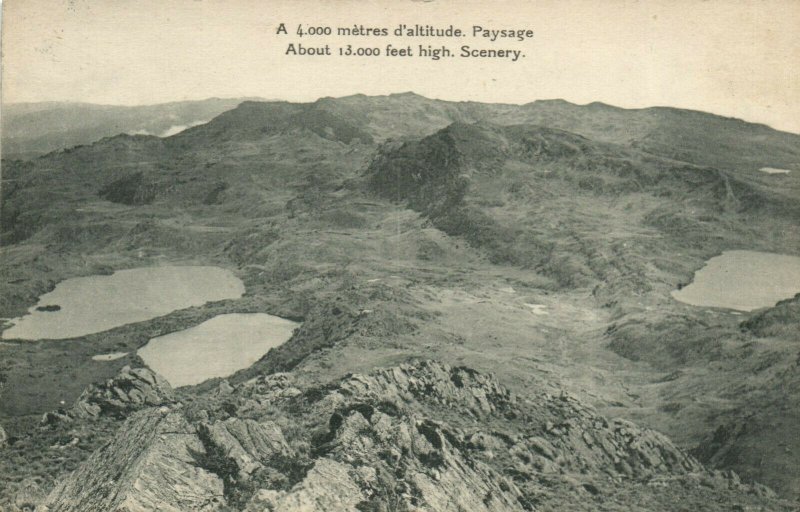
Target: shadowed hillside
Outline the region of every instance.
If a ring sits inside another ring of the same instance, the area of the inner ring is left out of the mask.
[[[600,103],[577,105],[561,100],[542,100],[523,105],[484,104],[470,102],[451,102],[429,99],[410,93],[380,97],[353,96],[339,99],[326,98],[318,101],[317,105],[343,116],[347,115],[381,139],[402,136],[422,137],[455,122],[488,121],[502,125],[533,124],[570,131],[598,141],[615,143],[638,149],[663,157],[703,165],[742,170],[752,170],[767,166],[800,170],[799,135],[781,132],[765,126],[702,112],[664,107],[625,109]]]

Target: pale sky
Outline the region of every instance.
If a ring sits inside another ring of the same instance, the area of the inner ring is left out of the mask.
[[[3,1],[3,102],[76,101],[110,104],[147,104],[188,99],[253,96],[309,102],[320,97],[412,91],[437,99],[524,103],[539,99],[562,98],[575,103],[598,101],[625,107],[668,106],[697,109],[762,123],[800,133],[800,0],[630,0],[452,1],[375,0],[371,1],[249,0],[7,0]],[[456,51],[465,43],[474,48],[522,50],[526,56],[516,61],[456,57],[437,61],[415,57],[302,57],[285,55],[288,43],[340,46],[346,41],[338,37],[299,38],[294,34],[299,23],[337,27],[360,25],[393,29],[400,23],[459,27],[471,34],[473,24],[498,29],[532,29],[535,38],[521,43],[469,37],[443,40],[384,37],[351,37],[347,42],[369,47],[444,44]],[[290,35],[275,34],[281,21],[288,26]]]

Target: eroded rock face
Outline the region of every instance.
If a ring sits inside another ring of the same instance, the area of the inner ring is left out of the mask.
[[[271,459],[277,456],[288,456],[291,451],[283,436],[282,432],[278,426],[271,422],[260,423],[253,420],[242,420],[235,418],[210,424],[204,423],[199,426],[198,431],[207,449],[216,451],[230,461],[236,468],[235,478],[241,481],[248,480],[255,471],[263,467],[261,461]]]
[[[362,492],[362,503],[366,504],[374,501],[397,504],[400,510],[458,511],[463,510],[488,511],[508,511],[520,509],[521,493],[511,481],[463,449],[459,431],[425,417],[380,412],[382,411],[355,410],[342,420],[332,441],[316,448],[326,456],[349,466],[349,473]],[[330,427],[335,427],[339,420],[334,420]]]
[[[8,437],[6,431],[2,428],[4,427],[0,426],[0,449],[1,449],[7,446],[8,442]]]
[[[362,502],[363,495],[359,487],[351,476],[349,466],[327,459],[320,459],[309,472],[304,480],[289,492],[261,489],[254,495],[246,506],[244,510],[248,512],[257,512],[287,510],[308,511],[324,510],[339,511],[355,511],[358,504]]]
[[[533,496],[543,491],[542,476],[576,475],[569,483],[589,495],[598,490],[592,480],[609,478],[645,481],[656,475],[683,475],[704,470],[699,463],[679,450],[666,437],[621,420],[608,420],[570,396],[543,395],[518,399],[493,378],[466,368],[454,368],[429,361],[347,378],[309,407],[312,415],[329,418],[328,433],[311,441],[315,453],[350,465],[351,478],[359,484],[365,500],[402,504],[400,510],[533,510]],[[361,468],[371,468],[370,478],[364,477]]]
[[[522,460],[529,458],[535,463],[528,463],[532,471],[547,471],[552,466],[577,472],[596,472],[617,476],[645,478],[654,473],[684,473],[702,470],[702,465],[673,445],[665,436],[619,419],[608,420],[566,393],[556,396],[544,393],[523,399],[516,397],[491,377],[466,368],[453,368],[432,361],[377,372],[369,376],[354,375],[344,381],[315,407],[340,409],[352,408],[355,401],[363,403],[362,408],[375,410],[392,409],[402,412],[427,412],[430,417],[450,420],[451,429],[471,451],[487,454],[490,459],[508,452],[513,457],[515,453],[523,454]]]
[[[123,417],[139,409],[173,403],[175,398],[172,388],[166,380],[148,368],[131,368],[125,365],[118,375],[102,384],[89,386],[78,399],[69,414],[74,417],[83,418],[91,418],[101,415],[110,415],[118,417]]]
[[[205,510],[290,511],[447,511],[596,510],[599,499],[613,510],[635,503],[648,510],[672,510],[684,493],[693,493],[694,504],[710,500],[720,506],[709,510],[729,510],[732,504],[772,499],[765,489],[743,485],[735,474],[709,472],[662,435],[622,420],[608,420],[573,397],[532,391],[526,398],[514,396],[491,376],[434,362],[420,362],[348,377],[324,387],[302,389],[289,373],[258,377],[220,393],[214,390],[185,408],[152,408],[132,414],[115,439],[59,484],[46,500],[51,511]]]
[[[122,425],[116,438],[108,445],[95,452],[81,467],[61,481],[49,495],[45,503],[48,512],[135,512],[147,510],[157,510],[175,512],[191,510],[202,511],[219,510],[224,503],[222,478],[197,465],[197,457],[205,453],[205,449],[194,427],[187,422],[181,414],[165,407],[148,409],[134,414]]]

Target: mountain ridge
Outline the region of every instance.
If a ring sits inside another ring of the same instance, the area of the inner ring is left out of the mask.
[[[623,108],[596,102],[581,105],[562,100],[539,100],[518,105],[508,104],[487,104],[468,101],[432,100],[414,93],[402,93],[383,96],[352,95],[339,98],[325,97],[312,102],[213,100],[230,103],[227,112],[257,104],[326,110],[348,122],[366,123],[372,136],[382,140],[390,135],[378,125],[391,127],[392,133],[407,136],[429,135],[431,128],[441,128],[453,122],[493,121],[502,124],[539,124],[571,131],[591,138],[630,145],[658,155],[708,165],[743,168],[740,161],[750,153],[757,153],[756,157],[746,159],[749,169],[771,166],[800,169],[800,155],[791,149],[800,139],[800,135],[774,129],[766,125],[695,110],[666,107]],[[669,146],[676,137],[684,145],[688,145],[687,150],[677,152]],[[674,133],[675,123],[691,128],[690,135]],[[716,144],[724,149],[710,158],[702,152],[714,153]],[[611,118],[598,121],[598,111]],[[179,102],[151,107],[188,104],[193,102]],[[152,108],[148,107],[120,107],[125,108]],[[4,138],[12,137],[5,133]]]
[[[800,413],[797,371],[797,300],[742,314],[680,303],[670,293],[688,283],[709,258],[732,249],[800,255],[800,171],[772,175],[757,170],[764,165],[789,165],[800,152],[800,138],[696,114],[626,112],[602,105],[582,107],[556,102],[535,107],[450,103],[404,94],[385,97],[324,98],[311,103],[244,102],[174,136],[114,135],[30,160],[3,160],[0,317],[21,316],[61,280],[153,265],[207,265],[228,269],[245,283],[244,297],[175,311],[165,316],[66,341],[3,339],[0,362],[0,423],[6,436],[0,459],[0,506],[37,485],[45,495],[76,497],[81,476],[102,474],[85,463],[141,453],[124,449],[126,432],[147,439],[145,472],[163,469],[170,444],[145,434],[147,424],[179,425],[185,438],[178,466],[205,468],[193,482],[238,510],[326,499],[340,492],[355,506],[372,496],[385,505],[464,494],[451,476],[460,474],[513,510],[521,492],[548,511],[574,503],[586,509],[693,508],[710,499],[724,508],[792,509],[754,483],[767,484],[789,500],[800,496],[793,421]],[[191,327],[227,313],[267,313],[303,322],[288,340],[234,375],[175,390],[163,404],[136,352],[152,338]],[[511,450],[504,435],[519,435],[528,426],[517,418],[491,416],[502,435],[479,428],[480,406],[461,408],[459,400],[501,388],[520,398],[535,394],[532,407],[564,407],[565,418],[593,408],[592,419],[567,429],[568,418],[546,421],[533,440]],[[611,439],[649,429],[659,432],[632,447],[640,471],[654,471],[647,482],[631,483],[611,456],[593,454]],[[263,441],[273,419],[296,451],[255,455],[247,449]],[[375,379],[390,393],[410,397],[410,412],[399,414],[359,386]],[[389,454],[423,484],[410,488],[395,476],[369,475],[363,467],[387,468]],[[665,469],[689,452],[701,476],[676,475]],[[241,480],[257,458],[261,473],[255,488]],[[284,392],[295,398],[275,407],[258,408]],[[427,386],[446,391],[427,403],[422,395]],[[124,416],[144,403],[142,414],[126,426]],[[561,458],[545,456],[563,435]],[[514,481],[505,489],[495,484],[500,473]],[[673,455],[663,459],[647,447],[660,446]],[[406,446],[408,454],[391,455],[390,445]],[[306,413],[321,403],[333,406],[316,415]],[[97,354],[124,354],[116,360],[95,360]]]

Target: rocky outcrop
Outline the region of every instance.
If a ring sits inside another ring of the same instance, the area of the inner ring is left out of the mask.
[[[696,500],[712,500],[720,506],[708,510],[728,510],[733,503],[773,499],[766,493],[742,484],[734,473],[709,472],[662,435],[622,420],[604,418],[572,396],[533,390],[527,397],[515,396],[492,377],[469,369],[429,361],[377,371],[369,375],[352,375],[330,385],[302,390],[289,373],[264,376],[215,390],[186,407],[149,409],[132,414],[113,442],[94,454],[85,464],[59,484],[46,500],[50,511],[217,510],[276,511],[380,511],[397,510],[448,511],[595,510],[599,499],[616,505],[638,503],[647,510],[674,510],[674,501],[663,496],[699,493]]]
[[[593,510],[595,497],[623,493],[625,504],[632,492],[641,503],[650,501],[656,488],[710,488],[714,492],[764,494],[763,487],[743,485],[734,473],[707,472],[699,462],[676,447],[667,437],[620,419],[607,419],[569,394],[533,393],[525,398],[513,395],[492,377],[469,369],[427,361],[374,372],[370,375],[353,375],[330,387],[299,393],[288,375],[265,376],[243,384],[235,390],[241,413],[256,415],[268,409],[303,411],[307,419],[327,419],[310,438],[310,456],[315,464],[295,486],[287,490],[263,488],[253,494],[248,510],[291,510],[289,504],[325,511],[326,500],[338,495],[349,505],[336,509],[398,510],[531,510],[548,499],[577,509]],[[672,502],[648,504],[654,510],[671,510]],[[259,399],[267,395],[271,398],[263,403]]]
[[[330,424],[331,431],[314,446],[316,453],[325,454],[322,460],[331,459],[343,465],[346,470],[343,476],[341,465],[338,473],[342,481],[347,474],[360,491],[358,495],[362,507],[371,502],[396,503],[403,510],[457,511],[462,510],[487,511],[505,511],[520,510],[522,494],[512,481],[463,448],[462,433],[446,424],[427,417],[408,414],[388,408],[384,411],[360,407],[332,416]],[[308,488],[314,488],[315,474],[311,473],[287,495],[308,494]]]
[[[429,416],[404,405],[401,395],[413,400],[402,368],[370,376],[352,376],[331,389],[302,392],[293,386],[289,375],[281,374],[252,380],[239,387],[233,394],[239,398],[239,414],[253,415],[278,409],[301,412],[291,419],[308,429],[307,450],[283,450],[280,462],[261,449],[263,468],[296,473],[295,477],[277,483],[251,470],[250,486],[256,488],[244,510],[382,510],[386,507],[395,510],[441,510],[520,511],[525,499],[512,481],[464,449],[463,433],[444,422],[435,421]],[[440,365],[430,364],[430,379],[415,382],[421,393],[427,388],[434,394],[458,396],[463,405],[474,410],[477,415],[491,412],[494,405],[511,396],[493,380],[478,374],[470,374],[486,385],[483,391],[456,387]],[[229,457],[240,470],[249,466],[235,443],[225,443]],[[229,419],[206,428],[211,432],[229,431],[232,424],[242,429],[241,420]],[[397,380],[388,382],[394,374],[404,382],[399,390]]]
[[[0,449],[1,449],[7,446],[8,442],[8,436],[6,432],[3,428],[4,427],[0,426]]]
[[[699,463],[673,445],[665,436],[621,420],[608,420],[574,398],[564,394],[556,396],[545,393],[523,399],[512,394],[491,377],[466,368],[455,368],[433,362],[423,362],[380,371],[368,376],[354,375],[342,382],[323,399],[311,407],[318,415],[329,414],[331,440],[317,445],[317,451],[337,454],[346,460],[368,450],[353,440],[370,439],[369,450],[382,453],[386,460],[370,460],[370,468],[385,465],[387,473],[404,466],[418,484],[417,489],[435,490],[439,494],[453,488],[456,494],[480,501],[487,496],[506,497],[515,503],[526,500],[510,480],[502,489],[486,486],[485,482],[503,482],[503,475],[523,485],[537,481],[542,474],[561,474],[591,475],[644,482],[658,475],[679,475],[705,471]],[[455,496],[426,496],[423,492],[417,506],[429,499],[432,510],[444,509],[444,502],[459,503]],[[492,467],[501,467],[505,475],[493,474]],[[457,481],[468,482],[467,486],[456,485]],[[442,485],[448,478],[451,485]],[[474,496],[480,489],[482,496]]]
[[[101,415],[110,415],[118,417],[123,417],[137,410],[147,407],[160,406],[174,402],[175,398],[172,388],[166,380],[148,368],[132,368],[125,366],[116,377],[98,385],[92,385],[83,392],[69,412],[70,416],[81,418],[91,418]]]
[[[229,483],[235,483],[249,480],[256,471],[264,467],[262,461],[289,455],[290,449],[284,438],[281,429],[273,422],[266,422],[260,423],[253,420],[242,420],[235,418],[210,424],[204,423],[199,426],[198,433],[206,448],[207,452],[220,454],[234,471],[224,476],[230,479]]]
[[[289,510],[357,510],[356,506],[362,502],[363,498],[360,488],[349,475],[348,466],[328,459],[322,459],[309,471],[305,479],[288,493],[274,490],[261,489],[254,495],[245,508],[245,512],[255,512]]]
[[[163,378],[148,368],[133,368],[125,365],[115,377],[103,383],[91,385],[83,391],[71,408],[49,411],[43,414],[40,422],[42,426],[53,426],[78,420],[89,420],[104,416],[123,419],[132,413],[145,408],[173,404],[176,399],[170,384]]]
[[[205,453],[205,449],[195,429],[179,413],[165,407],[150,409],[133,414],[120,429],[118,436],[108,445],[96,452],[78,469],[58,484],[48,497],[45,504],[49,512],[131,512],[147,510],[178,511],[204,511],[219,510],[224,503],[222,478],[197,465],[197,457]]]

